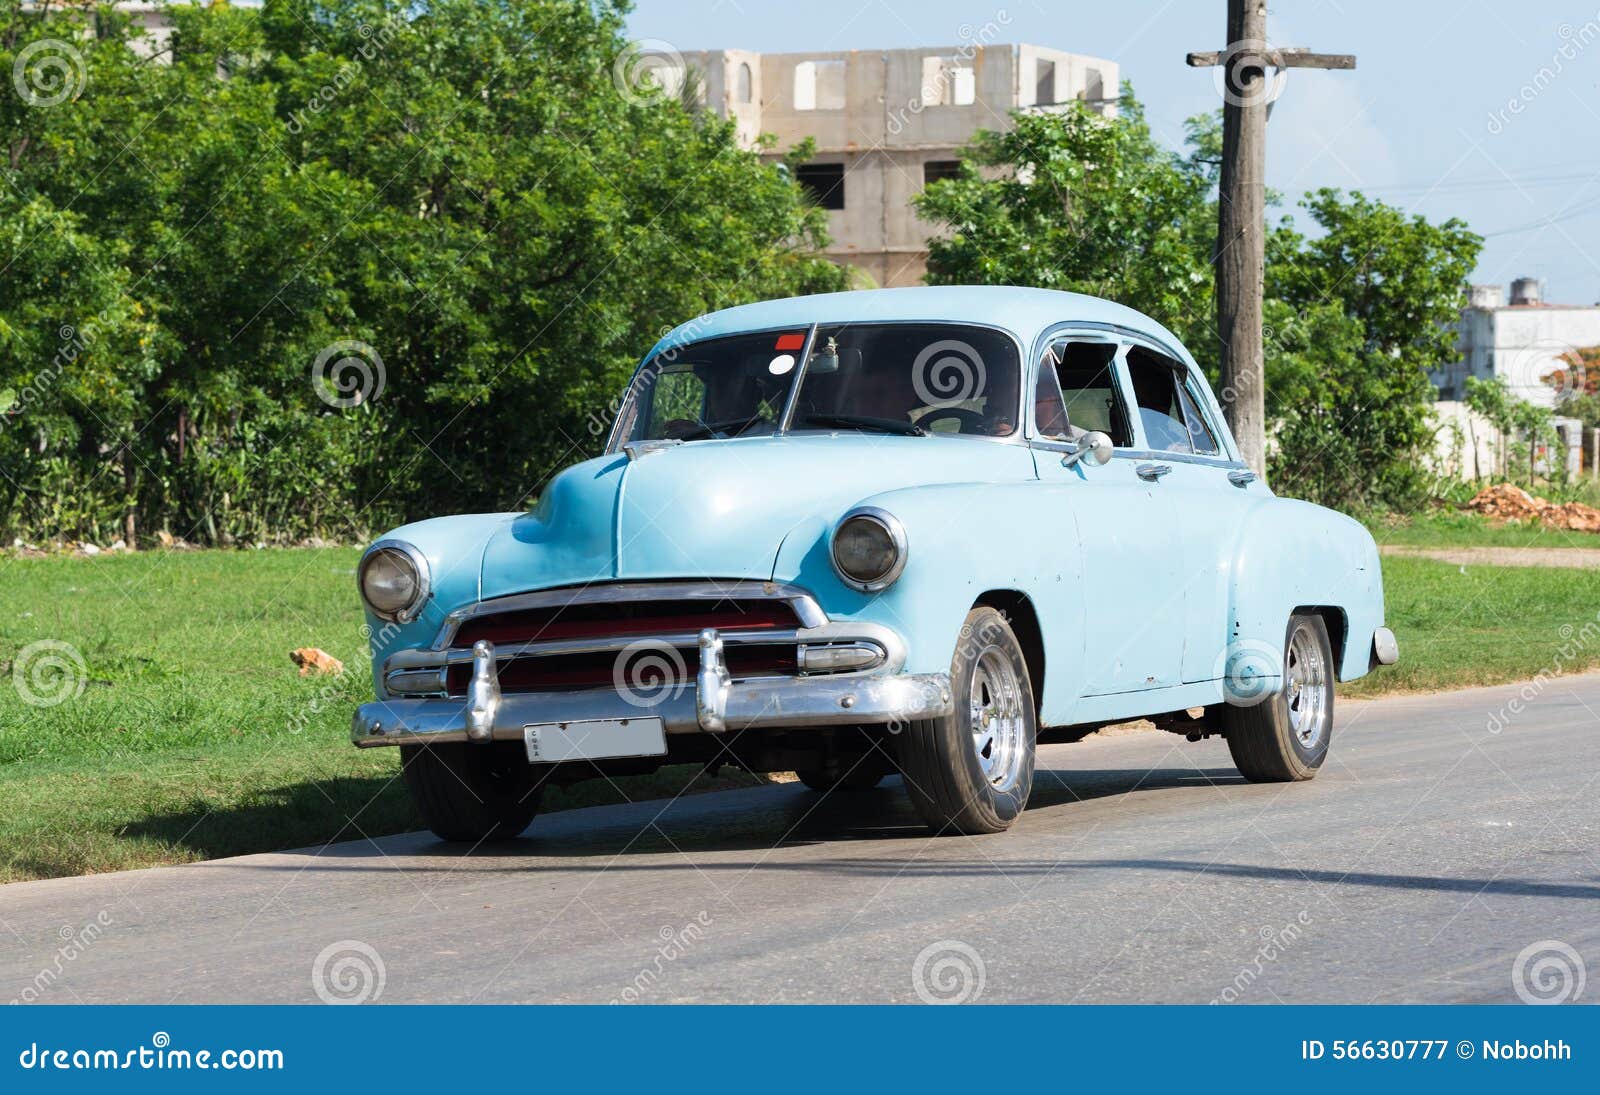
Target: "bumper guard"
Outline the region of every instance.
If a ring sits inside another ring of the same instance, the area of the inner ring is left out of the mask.
[[[648,716],[660,717],[668,734],[719,732],[763,726],[782,727],[876,724],[940,717],[952,711],[951,681],[947,673],[912,675],[895,674],[827,673],[805,676],[732,679],[724,663],[722,638],[711,628],[698,633],[699,670],[693,683],[682,681],[647,699],[610,689],[502,694],[498,683],[495,645],[481,640],[472,647],[472,674],[465,697],[387,698],[361,705],[352,720],[351,739],[359,747],[428,742],[522,740],[525,725]]]

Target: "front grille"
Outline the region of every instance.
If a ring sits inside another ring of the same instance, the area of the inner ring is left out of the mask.
[[[692,686],[699,666],[697,638],[700,631],[711,627],[724,637],[724,662],[732,678],[796,674],[799,650],[793,634],[803,623],[787,600],[757,597],[719,598],[669,598],[633,601],[579,601],[565,604],[510,608],[500,612],[482,612],[464,619],[449,640],[449,648],[463,651],[482,639],[493,643],[501,656],[497,673],[502,693],[613,688],[655,697]],[[446,672],[446,689],[451,696],[465,696],[471,665],[458,662]],[[570,649],[592,645],[597,649]]]
[[[699,667],[698,647],[678,648],[652,645],[621,652],[615,651],[521,657],[499,663],[498,682],[503,693],[576,690],[612,687],[651,697],[692,687]],[[724,662],[732,678],[790,675],[797,673],[795,644],[740,644],[725,646]],[[446,685],[451,696],[465,696],[471,673],[471,664],[458,664],[450,667]]]

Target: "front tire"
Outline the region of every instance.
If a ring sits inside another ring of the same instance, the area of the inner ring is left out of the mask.
[[[527,828],[537,811],[542,793],[539,770],[529,764],[519,743],[491,742],[401,746],[404,779],[426,826],[444,841],[474,843],[515,838]]]
[[[1001,612],[981,606],[968,613],[951,666],[953,712],[946,717],[912,722],[900,740],[900,765],[910,799],[920,819],[937,833],[984,834],[1005,831],[1020,817],[1030,794],[1034,770],[1037,724],[1030,679],[1021,646]]]
[[[1333,730],[1335,662],[1324,618],[1316,614],[1297,614],[1290,618],[1284,645],[1282,684],[1280,688],[1260,702],[1250,706],[1226,706],[1224,713],[1225,736],[1233,759],[1241,774],[1252,782],[1304,781],[1314,778],[1326,758]]]

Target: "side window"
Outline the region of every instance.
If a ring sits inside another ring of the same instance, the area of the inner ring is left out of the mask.
[[[1115,344],[1061,340],[1051,347],[1057,363],[1055,371],[1069,426],[1068,435],[1083,431],[1101,431],[1111,437],[1114,446],[1126,448],[1132,446],[1132,433],[1115,376],[1113,363],[1117,352]]]
[[[1202,400],[1197,390],[1192,376],[1185,376],[1179,388],[1179,395],[1195,451],[1202,454],[1217,455],[1221,453],[1221,448],[1201,409]]]
[[[1177,362],[1136,345],[1129,350],[1126,359],[1140,422],[1147,446],[1155,451],[1194,452],[1177,382]]]

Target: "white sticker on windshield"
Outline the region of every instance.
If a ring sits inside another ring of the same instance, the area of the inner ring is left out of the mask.
[[[769,372],[775,376],[781,376],[792,370],[796,360],[792,354],[780,354],[772,359],[768,366]]]

